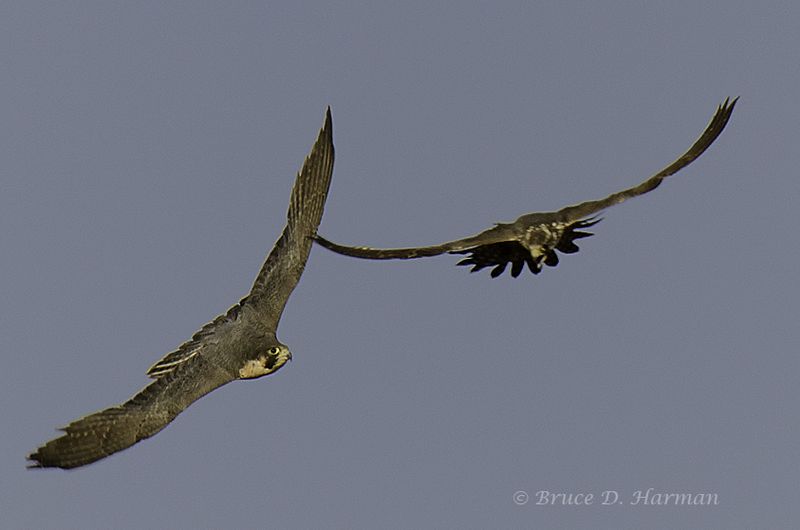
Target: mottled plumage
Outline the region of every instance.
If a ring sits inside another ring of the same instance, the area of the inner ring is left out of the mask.
[[[234,380],[256,378],[275,372],[291,358],[290,350],[278,341],[275,334],[283,310],[304,269],[317,228],[321,220],[333,170],[334,158],[331,114],[328,108],[324,124],[313,147],[297,177],[291,193],[286,226],[262,267],[249,294],[224,314],[202,327],[193,337],[151,367],[147,373],[156,380],[125,403],[78,419],[62,429],[65,434],[47,443],[27,457],[34,463],[29,467],[49,467],[72,468],[85,465],[124,449],[162,430],[181,412],[199,398],[221,386]]]
[[[566,207],[554,212],[524,214],[512,223],[498,223],[492,228],[473,236],[432,246],[386,249],[357,246],[347,246],[334,243],[320,236],[315,238],[319,244],[339,254],[366,259],[409,259],[434,256],[445,253],[470,255],[457,264],[471,266],[472,272],[492,266],[491,277],[502,275],[510,262],[512,276],[517,278],[525,264],[535,275],[541,271],[542,265],[555,266],[559,260],[556,250],[565,254],[576,253],[579,249],[574,240],[593,235],[582,230],[601,221],[591,215],[629,199],[649,192],[658,187],[664,178],[674,174],[694,161],[715,141],[727,124],[738,98],[731,100],[727,99],[717,109],[708,126],[696,142],[679,158],[637,186],[612,194],[605,198]]]

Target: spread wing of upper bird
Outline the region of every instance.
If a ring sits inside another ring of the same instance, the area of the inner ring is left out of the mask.
[[[526,264],[533,274],[538,274],[542,269],[542,265],[555,266],[560,261],[556,250],[566,254],[576,253],[579,249],[574,240],[594,235],[583,230],[596,224],[601,220],[592,216],[600,211],[651,191],[658,187],[664,178],[674,174],[694,161],[714,142],[724,129],[732,113],[738,98],[725,100],[717,109],[706,129],[690,148],[673,162],[640,184],[600,199],[566,207],[554,212],[532,213],[523,215],[511,223],[498,223],[491,228],[473,236],[432,246],[386,249],[336,244],[318,235],[315,239],[320,245],[340,254],[367,259],[410,259],[440,255],[444,253],[459,254],[469,254],[457,264],[471,266],[471,273],[492,266],[491,277],[499,277],[511,263],[511,275],[517,278]]]
[[[151,367],[147,373],[156,380],[124,403],[83,417],[62,428],[63,435],[47,443],[28,456],[32,467],[76,468],[109,456],[159,432],[187,407],[206,394],[236,379],[251,379],[274,373],[292,358],[290,350],[276,338],[276,330],[283,310],[304,269],[312,244],[312,238],[321,220],[332,176],[334,161],[331,114],[328,108],[323,126],[296,179],[291,193],[286,226],[264,263],[249,294],[225,313],[202,327],[193,337]]]

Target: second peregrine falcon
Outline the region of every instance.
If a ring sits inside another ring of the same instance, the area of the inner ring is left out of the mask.
[[[511,263],[511,276],[517,277],[526,264],[533,274],[538,274],[542,269],[542,265],[555,266],[560,262],[556,250],[566,254],[576,253],[579,249],[574,240],[594,235],[582,230],[598,223],[600,219],[592,216],[600,211],[634,197],[650,192],[659,186],[664,178],[674,174],[694,161],[715,141],[725,127],[732,113],[738,98],[726,100],[720,105],[703,133],[687,151],[673,162],[640,184],[600,199],[569,206],[554,212],[532,213],[523,215],[511,223],[498,223],[493,227],[473,236],[432,246],[386,249],[336,244],[320,236],[315,237],[317,243],[337,253],[358,258],[382,260],[393,259],[409,259],[433,256],[445,253],[470,255],[456,264],[471,266],[471,273],[492,266],[491,277],[499,277]]]

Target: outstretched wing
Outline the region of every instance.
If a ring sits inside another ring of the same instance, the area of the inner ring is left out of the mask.
[[[331,112],[328,107],[324,124],[312,149],[305,161],[292,189],[287,217],[287,224],[259,272],[247,300],[260,312],[264,322],[274,330],[278,323],[287,301],[298,282],[304,269],[318,227],[322,217],[333,171],[334,153]]]
[[[234,375],[206,362],[202,356],[196,356],[153,382],[125,403],[88,415],[73,422],[61,429],[65,433],[60,437],[52,440],[27,457],[33,463],[28,467],[57,467],[67,469],[86,465],[129,447],[140,441],[157,433],[165,427],[181,412],[199,398],[234,379]]]
[[[677,172],[697,159],[717,138],[726,126],[738,99],[728,98],[720,105],[703,133],[686,152],[673,162],[637,186],[615,193],[601,200],[590,201],[551,212],[526,214],[509,224],[499,224],[477,235],[432,246],[384,249],[362,246],[348,246],[335,243],[316,235],[317,243],[330,250],[344,255],[365,259],[409,259],[439,255],[445,253],[470,253],[469,257],[461,261],[458,265],[471,265],[473,272],[493,265],[492,277],[497,277],[504,271],[508,264],[512,263],[512,276],[517,277],[526,263],[533,273],[540,272],[542,263],[553,266],[559,262],[555,250],[567,253],[577,252],[578,248],[573,240],[592,235],[578,230],[594,225],[598,220],[588,218],[594,213],[655,189],[664,178]],[[529,249],[519,241],[528,230],[539,231],[553,241],[536,257],[532,256]]]
[[[582,219],[609,207],[619,204],[628,199],[650,192],[659,186],[663,179],[676,173],[690,164],[706,151],[709,146],[717,139],[727,124],[739,97],[732,99],[728,98],[719,106],[703,133],[684,154],[639,185],[614,193],[603,199],[583,203],[563,208],[557,212],[558,222],[570,223]]]
[[[445,253],[458,253],[477,246],[505,242],[515,237],[512,225],[506,224],[497,224],[491,228],[472,236],[431,246],[384,249],[362,246],[347,246],[332,242],[321,236],[317,235],[313,238],[318,244],[334,252],[344,255],[365,259],[383,260],[396,259],[410,259],[435,256]]]
[[[331,111],[328,107],[324,124],[296,179],[291,195],[286,227],[260,270],[249,295],[211,322],[205,325],[177,349],[169,353],[148,369],[147,375],[155,378],[160,377],[201,353],[208,343],[219,331],[221,327],[234,321],[238,318],[244,304],[251,304],[261,312],[260,321],[265,327],[274,331],[287,300],[302,274],[312,243],[310,238],[314,235],[320,222],[332,175],[334,158]]]
[[[321,236],[317,235],[314,240],[323,247],[340,254],[365,259],[383,260],[394,259],[411,259],[423,257],[437,256],[447,251],[447,243],[439,245],[424,247],[382,249],[363,246],[353,246],[341,245],[330,241]]]

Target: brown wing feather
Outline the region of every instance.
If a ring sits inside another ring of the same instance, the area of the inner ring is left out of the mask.
[[[719,136],[728,122],[739,97],[732,100],[728,98],[719,106],[703,133],[684,154],[639,185],[614,193],[603,199],[585,202],[580,204],[566,207],[558,211],[556,215],[558,221],[568,223],[587,217],[604,209],[621,203],[628,199],[650,192],[659,186],[663,179],[676,173],[690,164],[706,151]]]
[[[180,365],[202,352],[206,341],[218,333],[222,326],[233,322],[237,319],[242,307],[240,302],[229,309],[224,315],[220,315],[211,322],[207,323],[188,340],[182,344],[175,350],[167,354],[148,369],[147,375],[153,378],[158,378],[170,372]]]
[[[436,256],[445,253],[458,253],[464,250],[483,244],[500,243],[514,237],[509,224],[498,224],[493,227],[476,235],[431,246],[421,247],[395,248],[382,249],[363,246],[351,246],[341,245],[330,241],[318,235],[313,239],[322,246],[339,254],[365,259],[383,260],[394,259],[410,259]]]
[[[153,382],[123,404],[94,413],[74,421],[62,429],[64,433],[61,437],[51,440],[26,458],[34,463],[28,467],[57,467],[66,469],[78,467],[94,462],[126,448],[161,431],[181,412],[199,398],[234,379],[232,375],[206,363],[202,356],[197,356]]]
[[[453,244],[453,241],[439,245],[424,247],[381,249],[359,246],[350,246],[340,245],[330,241],[318,235],[314,238],[317,243],[326,248],[339,254],[366,259],[384,260],[393,259],[410,259],[436,256],[448,252]]]
[[[248,302],[254,305],[262,314],[267,325],[275,329],[288,299],[298,282],[303,271],[310,252],[312,241],[321,220],[332,177],[334,161],[334,154],[332,123],[330,108],[328,108],[324,124],[312,149],[298,174],[291,193],[286,226],[262,267],[252,287]]]

